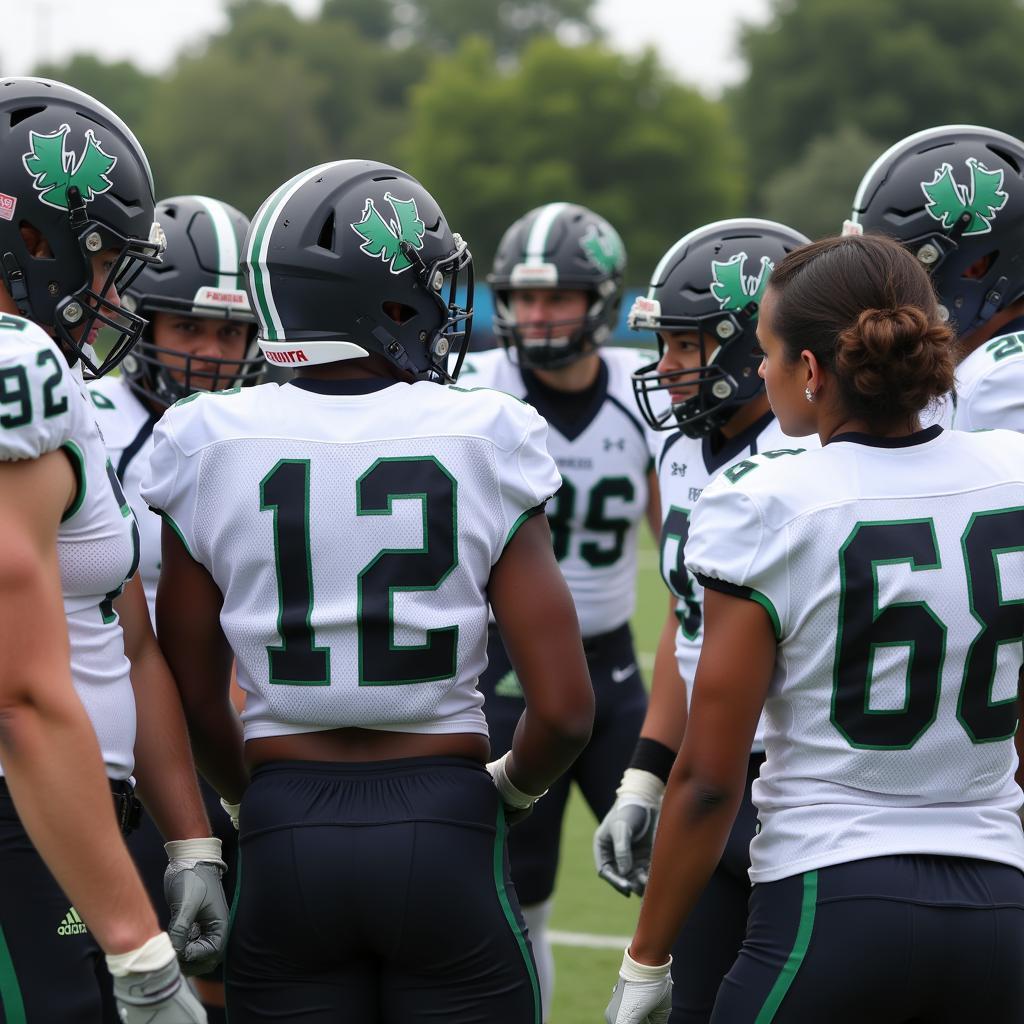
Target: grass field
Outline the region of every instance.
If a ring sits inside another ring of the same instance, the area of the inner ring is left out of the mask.
[[[632,934],[640,904],[636,897],[624,898],[596,876],[590,849],[596,823],[578,791],[574,789],[564,827],[562,853],[551,924],[552,930],[623,938]],[[549,1024],[596,1024],[601,1021],[622,957],[621,948],[589,948],[557,944],[554,948],[557,975],[554,1000]],[[667,594],[657,569],[656,551],[650,537],[642,531],[637,608],[633,621],[635,640],[648,683],[658,636],[667,606]]]

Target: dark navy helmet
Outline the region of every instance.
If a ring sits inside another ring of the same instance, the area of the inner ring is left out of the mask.
[[[984,127],[951,124],[915,133],[886,150],[866,173],[859,187],[845,232],[882,232],[900,241],[930,272],[941,306],[961,337],[992,317],[1000,309],[1024,296],[1024,143],[1010,135]]]
[[[757,373],[761,357],[756,342],[756,323],[761,300],[771,273],[786,254],[809,241],[805,236],[779,223],[751,218],[723,220],[699,228],[677,241],[658,262],[646,294],[635,299],[627,320],[631,330],[652,330],[658,333],[659,353],[664,354],[663,333],[692,332],[702,349],[698,368],[661,374],[657,362],[643,367],[633,375],[634,390],[641,413],[652,428],[661,430],[680,429],[690,437],[706,436],[726,423],[738,408],[763,391],[763,382]],[[682,382],[696,386],[696,395],[665,409],[652,397]]]

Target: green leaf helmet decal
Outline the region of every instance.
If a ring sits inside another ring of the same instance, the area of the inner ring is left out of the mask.
[[[971,175],[969,186],[959,185],[954,178],[952,164],[944,163],[937,169],[931,182],[922,182],[921,187],[927,201],[926,212],[947,230],[951,229],[965,212],[971,214],[971,220],[962,235],[967,236],[987,233],[992,230],[991,222],[1008,201],[1008,193],[1003,190],[1004,172],[1000,169],[990,171],[974,157],[968,157],[966,161]]]
[[[719,302],[721,310],[740,312],[752,301],[759,307],[770,276],[774,268],[774,264],[768,256],[762,256],[760,270],[757,278],[744,274],[747,258],[746,252],[740,252],[725,261],[712,261],[712,276],[711,292]]]
[[[362,220],[350,225],[357,235],[365,240],[359,250],[371,257],[379,257],[385,263],[389,263],[391,274],[399,274],[408,269],[412,264],[400,247],[404,241],[417,250],[422,249],[425,224],[419,217],[415,199],[401,200],[386,192],[384,197],[391,206],[395,216],[393,220],[385,220],[378,211],[372,198],[366,198]]]
[[[621,239],[610,225],[601,226],[592,222],[580,240],[580,244],[588,260],[600,271],[609,275],[623,268],[625,261],[625,251]]]
[[[34,179],[33,186],[39,193],[40,202],[59,209],[68,209],[67,188],[76,185],[86,203],[110,189],[113,183],[108,175],[117,163],[117,157],[107,154],[91,129],[85,132],[85,147],[80,157],[64,148],[69,130],[69,124],[64,124],[56,131],[49,134],[30,131],[31,151],[22,156],[24,167]]]

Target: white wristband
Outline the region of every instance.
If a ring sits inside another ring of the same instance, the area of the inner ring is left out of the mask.
[[[651,804],[660,805],[666,786],[656,775],[643,769],[627,768],[623,774],[620,786],[616,792],[616,796],[634,795]]]
[[[169,860],[186,860],[222,862],[222,848],[221,839],[214,837],[209,837],[175,841],[171,841],[164,844],[164,848]]]
[[[619,975],[628,982],[644,983],[662,980],[670,974],[673,957],[669,956],[668,962],[662,965],[645,965],[634,960],[630,955],[628,947],[625,951]]]
[[[486,765],[487,769],[493,777],[494,783],[502,800],[507,806],[520,810],[528,808],[545,793],[534,795],[525,793],[513,784],[507,775],[506,763],[511,755],[511,751],[507,751],[501,758]]]
[[[158,970],[165,967],[175,960],[176,954],[167,932],[160,932],[135,950],[120,954],[107,954],[105,958],[109,972],[114,977],[123,977],[131,973],[140,973]]]

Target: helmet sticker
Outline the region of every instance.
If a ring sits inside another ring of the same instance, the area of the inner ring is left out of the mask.
[[[77,160],[75,153],[66,151],[65,142],[70,129],[68,124],[64,124],[55,132],[47,134],[30,131],[31,151],[23,155],[22,160],[27,171],[34,178],[33,187],[39,194],[40,201],[55,208],[68,210],[68,188],[77,186],[85,203],[110,189],[113,183],[108,175],[117,163],[117,157],[107,154],[91,129],[85,131],[85,149]]]
[[[415,199],[401,200],[386,192],[384,196],[394,211],[395,219],[386,221],[378,211],[372,198],[366,198],[362,219],[358,222],[350,224],[355,233],[365,240],[359,250],[373,258],[379,257],[384,263],[388,263],[392,274],[400,274],[411,267],[412,263],[402,250],[401,243],[406,242],[417,250],[422,249],[425,224],[419,217]]]
[[[759,306],[774,265],[769,257],[762,255],[760,272],[756,278],[744,274],[748,255],[741,251],[726,261],[712,261],[712,276],[711,291],[719,303],[721,310],[740,311],[752,301]]]
[[[989,233],[992,229],[991,222],[1008,201],[1008,193],[1003,190],[1004,173],[1002,169],[990,171],[974,157],[968,157],[966,161],[971,177],[969,186],[959,185],[954,178],[952,165],[945,161],[936,171],[931,182],[921,182],[921,188],[927,201],[926,212],[947,230],[952,229],[960,217],[967,213],[971,214],[971,220],[962,235],[967,236]]]
[[[0,192],[0,219],[8,221],[12,221],[17,205],[17,198]]]
[[[609,274],[621,269],[625,262],[625,251],[621,240],[617,234],[608,226],[591,223],[580,240],[580,244],[588,260],[601,272]]]

